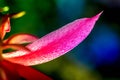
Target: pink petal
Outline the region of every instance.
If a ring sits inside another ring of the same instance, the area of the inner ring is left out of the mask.
[[[6,40],[4,42],[7,44],[18,44],[29,43],[34,41],[38,39],[36,36],[28,34],[16,34],[10,37]]]
[[[71,50],[75,47],[87,37],[93,28],[93,27],[95,23],[98,19],[102,12],[97,15],[91,18],[84,18],[76,20],[75,21],[70,23],[55,31],[50,33],[50,34],[47,35],[38,40],[27,46],[31,51],[32,49],[32,52],[31,53],[27,53],[23,55],[14,57],[8,56],[6,58],[8,60],[12,62],[13,62],[25,65],[34,65],[44,63],[52,60],[66,53]],[[18,53],[16,54],[20,54],[22,53]],[[3,56],[5,57],[5,55]]]
[[[5,60],[4,60],[0,62],[0,68],[2,68],[3,69],[5,73],[5,78],[6,76],[7,80],[21,80],[21,78],[25,79],[26,80],[52,80],[52,79],[43,74],[38,71],[33,69],[30,67],[25,66],[17,64],[15,64]],[[0,78],[1,80],[1,76]]]

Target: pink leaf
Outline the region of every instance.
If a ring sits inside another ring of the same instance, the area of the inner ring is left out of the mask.
[[[84,40],[89,34],[93,28],[93,27],[95,24],[95,23],[98,19],[102,12],[97,15],[91,18],[84,18],[76,20],[70,23],[55,31],[50,33],[47,35],[27,46],[32,52],[28,53],[25,53],[25,55],[23,51],[23,54],[24,55],[20,55],[14,56],[15,54],[14,52],[13,56],[7,56],[6,59],[12,62],[13,62],[25,65],[34,65],[44,63],[52,60],[66,53],[71,50]],[[22,53],[17,52],[19,53],[16,54],[22,54]],[[5,58],[5,55],[4,56]]]

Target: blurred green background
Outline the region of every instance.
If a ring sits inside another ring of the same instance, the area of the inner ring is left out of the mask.
[[[104,11],[104,12],[95,26],[95,27],[89,36],[78,46],[70,52],[61,57],[47,63],[42,64],[34,66],[33,67],[38,70],[39,70],[49,76],[55,80],[120,80],[120,49],[119,51],[120,43],[120,0],[0,0],[0,7],[9,6],[10,10],[9,9],[8,13],[16,13],[22,11],[26,11],[26,15],[20,18],[16,19],[11,19],[11,23],[12,29],[10,33],[6,35],[9,36],[12,34],[19,33],[28,33],[33,34],[39,37],[41,37],[54,30],[76,19],[84,17],[91,17],[96,14],[102,11]]]

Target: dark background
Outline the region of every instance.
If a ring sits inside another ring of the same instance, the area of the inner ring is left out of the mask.
[[[26,11],[26,15],[20,18],[16,19],[11,19],[11,23],[12,29],[10,33],[6,35],[9,36],[12,34],[19,33],[28,33],[33,34],[39,37],[41,37],[54,30],[76,19],[84,17],[91,17],[102,11],[104,11],[94,28],[90,35],[78,46],[70,52],[61,57],[47,63],[34,66],[33,67],[38,70],[39,70],[52,78],[56,80],[120,80],[120,50],[119,52],[120,43],[120,0],[0,0],[0,7],[9,6],[10,10],[6,13],[14,13],[22,11]]]

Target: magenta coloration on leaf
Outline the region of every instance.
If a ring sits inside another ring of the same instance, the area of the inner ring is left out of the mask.
[[[11,62],[20,64],[28,66],[31,65],[35,65],[44,63],[52,60],[63,55],[74,48],[75,47],[85,39],[89,34],[93,28],[93,27],[98,19],[102,12],[100,13],[95,16],[91,18],[86,18],[78,19],[68,24],[57,30],[52,32],[41,38],[32,43],[27,46],[27,47],[32,51],[28,53],[26,52],[22,52],[21,54],[21,51],[14,52],[9,54],[9,53],[3,55],[8,61],[12,61]]]

